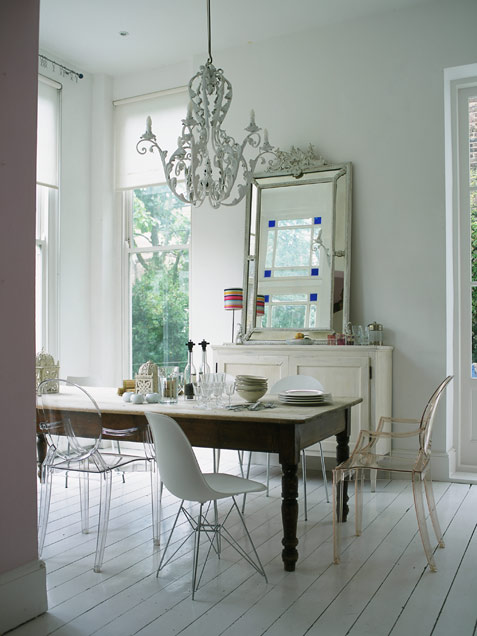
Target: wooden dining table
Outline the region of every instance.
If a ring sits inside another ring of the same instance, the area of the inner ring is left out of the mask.
[[[265,397],[261,400],[268,403],[274,402],[274,408],[235,411],[224,408],[201,409],[195,401],[180,398],[177,404],[134,404],[123,401],[114,388],[91,387],[86,389],[97,403],[101,411],[105,439],[118,439],[107,434],[107,429],[120,430],[131,429],[130,434],[121,441],[144,441],[144,434],[148,426],[145,414],[149,412],[166,413],[178,422],[193,446],[212,448],[277,453],[282,472],[282,499],[281,506],[283,533],[282,544],[282,558],[285,570],[294,571],[298,556],[297,524],[298,520],[298,467],[301,450],[334,435],[336,436],[336,459],[338,464],[349,458],[349,442],[351,419],[351,407],[362,402],[361,398],[334,397],[331,404],[319,406],[298,406],[286,404]],[[70,394],[62,387],[61,393],[44,396],[50,408],[69,413],[78,435],[86,437],[90,435],[87,403]],[[38,454],[39,463],[46,456],[46,441],[37,424]],[[346,482],[343,497],[343,522],[348,514]]]

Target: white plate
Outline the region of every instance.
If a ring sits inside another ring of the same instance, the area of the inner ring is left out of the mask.
[[[290,389],[279,393],[279,396],[287,397],[304,398],[315,398],[319,396],[321,397],[330,395],[325,392],[321,390],[313,389]]]
[[[301,401],[289,400],[279,398],[279,401],[283,404],[294,406],[318,406],[327,404],[331,403],[331,399],[326,399]]]

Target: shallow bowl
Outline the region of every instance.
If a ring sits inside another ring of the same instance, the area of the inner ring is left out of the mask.
[[[236,393],[241,397],[248,402],[257,402],[267,391],[267,387],[262,387],[264,388],[259,388],[247,390],[239,388],[236,389]]]

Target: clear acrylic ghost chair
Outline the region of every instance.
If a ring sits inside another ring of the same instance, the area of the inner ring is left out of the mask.
[[[301,375],[294,375],[282,378],[271,387],[268,394],[271,395],[277,395],[283,391],[296,389],[299,390],[323,390],[323,386],[318,380],[311,376]],[[302,471],[304,502],[304,517],[307,521],[307,493],[306,470],[306,449],[302,449],[301,454]],[[326,501],[329,503],[329,497],[325,463],[321,442],[318,442],[320,450],[322,474],[325,488]],[[267,468],[266,477],[267,497],[269,490],[270,456],[268,452],[267,457]],[[248,477],[250,470],[251,454],[250,452],[246,475]]]
[[[427,527],[423,493],[424,488],[430,517],[437,540],[438,547],[443,548],[444,543],[437,515],[430,471],[431,445],[431,433],[436,410],[440,399],[453,376],[448,376],[437,388],[427,403],[420,420],[381,417],[377,429],[373,431],[361,430],[354,449],[349,459],[337,466],[333,471],[333,504],[334,508],[333,525],[334,563],[340,563],[340,533],[343,511],[343,489],[344,481],[353,476],[355,481],[355,533],[360,536],[362,528],[362,489],[365,470],[406,473],[411,475],[415,509],[419,531],[429,566],[431,571],[436,571],[436,567]],[[405,438],[415,438],[417,447],[415,456],[401,456],[393,451],[390,455],[380,455],[377,446],[382,438],[400,439]],[[387,432],[383,430],[386,423],[404,428],[412,426],[412,430]]]
[[[61,379],[50,379],[39,384],[37,395],[37,416],[40,429],[46,437],[48,447],[46,455],[41,467],[40,501],[39,512],[39,550],[40,556],[44,545],[48,521],[53,473],[60,471],[76,472],[79,476],[81,519],[82,533],[89,533],[89,474],[99,475],[100,487],[100,495],[98,533],[94,565],[94,572],[100,572],[103,560],[109,517],[113,470],[149,470],[151,474],[151,488],[153,537],[155,545],[159,545],[159,485],[158,476],[149,429],[144,426],[144,455],[134,455],[101,450],[100,446],[103,435],[124,439],[138,432],[137,428],[122,430],[103,428],[101,412],[96,402],[87,391],[78,385]],[[61,400],[62,396],[67,396],[68,402],[78,407],[67,411],[61,408]]]
[[[69,375],[65,378],[69,382],[80,386],[84,388],[87,387],[93,387],[100,386],[97,379],[91,376],[74,376]],[[111,443],[116,445],[117,451],[119,453],[121,453],[120,442],[119,440]],[[65,488],[69,487],[68,486],[68,473],[66,470],[65,475]],[[123,483],[125,483],[125,475],[124,471],[120,471],[122,476]]]
[[[175,420],[166,415],[155,413],[146,414],[151,429],[161,481],[172,494],[180,499],[181,503],[162,555],[156,575],[167,564],[190,537],[194,534],[194,542],[192,576],[192,599],[194,599],[209,555],[212,549],[220,556],[222,538],[267,580],[266,575],[242,515],[236,503],[236,496],[246,493],[265,491],[265,486],[258,482],[227,474],[215,472],[211,473],[202,473],[190,443],[185,434]],[[233,510],[238,513],[255,559],[235,540],[224,525]],[[172,554],[166,559],[172,535],[182,511],[191,527],[191,531]],[[232,505],[223,520],[219,524],[217,501],[232,497]],[[198,573],[199,553],[201,536],[208,538],[207,552],[199,575]],[[184,506],[184,502],[194,502],[199,504],[199,511],[196,519]]]

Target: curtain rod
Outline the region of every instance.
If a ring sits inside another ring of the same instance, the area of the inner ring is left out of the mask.
[[[82,73],[79,73],[55,61],[50,59],[44,55],[39,54],[40,66],[44,68],[48,68],[48,63],[51,64],[52,71],[56,71],[57,67],[59,69],[61,76],[65,77],[65,76],[76,80],[76,82],[84,77]]]

